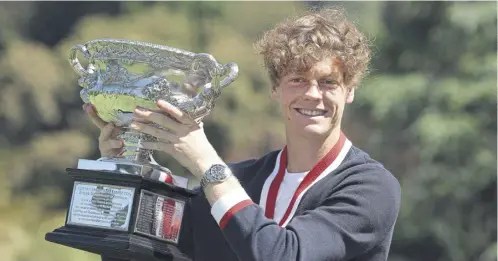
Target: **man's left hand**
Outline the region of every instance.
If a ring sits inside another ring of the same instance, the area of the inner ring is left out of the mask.
[[[136,118],[130,126],[133,129],[156,137],[159,140],[155,142],[142,142],[142,148],[163,151],[170,155],[191,172],[195,176],[200,179],[205,172],[214,164],[224,164],[219,156],[208,140],[204,132],[203,123],[198,123],[181,110],[169,103],[163,100],[159,100],[156,104],[160,109],[160,111],[152,111],[140,108],[136,108],[134,114]],[[163,127],[165,129],[157,128],[144,123],[146,122],[153,122]]]

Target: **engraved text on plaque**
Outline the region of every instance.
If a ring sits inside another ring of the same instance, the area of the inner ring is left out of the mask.
[[[73,194],[67,220],[67,224],[127,231],[130,223],[135,188],[110,185],[96,184],[80,182],[75,182],[73,190]]]
[[[145,190],[141,191],[139,208],[135,228],[135,232],[146,235],[152,236],[156,238],[170,242],[178,243],[180,229],[185,205],[184,201],[157,194]]]

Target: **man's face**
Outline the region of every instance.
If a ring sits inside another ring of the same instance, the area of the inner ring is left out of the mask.
[[[295,134],[309,136],[328,136],[334,128],[339,127],[340,125],[345,104],[353,102],[354,96],[354,89],[348,90],[343,82],[342,71],[338,62],[331,58],[328,58],[316,63],[308,72],[289,73],[280,79],[279,84],[272,92],[272,98],[279,102],[285,119],[287,131]]]

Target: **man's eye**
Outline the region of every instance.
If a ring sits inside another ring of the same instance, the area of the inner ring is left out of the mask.
[[[320,86],[323,88],[332,89],[336,89],[339,85],[340,84],[337,81],[333,80],[328,79],[330,80],[324,80],[320,82]]]
[[[337,81],[333,80],[325,80],[322,82],[328,85],[337,85],[338,84]]]
[[[303,78],[294,78],[290,80],[292,81],[290,82],[301,83],[305,81]]]

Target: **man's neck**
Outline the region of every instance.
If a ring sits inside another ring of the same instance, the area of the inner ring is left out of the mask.
[[[294,135],[287,133],[287,170],[292,173],[297,172],[303,172],[311,170],[318,162],[322,158],[330,151],[339,140],[341,133],[340,127],[336,127],[327,137],[322,138],[314,137],[306,137]]]

